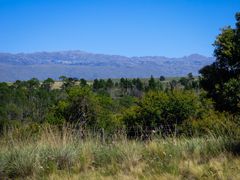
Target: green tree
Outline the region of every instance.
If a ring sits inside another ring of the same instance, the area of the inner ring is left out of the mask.
[[[160,81],[165,81],[165,77],[164,76],[160,76]]]
[[[230,79],[227,83],[224,83],[224,86],[222,94],[224,100],[225,106],[227,111],[238,112],[239,112],[240,108],[240,81],[236,79],[232,78],[234,79]]]
[[[179,82],[182,86],[187,87],[188,85],[188,79],[185,77],[181,77],[179,80]]]
[[[194,80],[194,78],[192,74],[193,73],[190,73],[186,76],[188,77],[181,77],[179,81],[179,82],[183,87],[184,85],[184,88],[185,90],[198,89],[198,81],[196,80]]]
[[[61,81],[65,81],[67,78],[67,77],[63,75],[59,77],[60,82]]]
[[[61,87],[63,90],[68,89],[74,86],[78,79],[77,78],[73,78],[69,77],[69,78],[65,76],[60,76],[59,78],[62,82],[62,86]]]
[[[151,90],[155,90],[156,88],[156,83],[154,78],[151,74],[151,76],[148,82],[148,89]]]
[[[238,95],[239,91],[236,91],[229,93],[226,88],[231,89],[235,89],[237,85],[234,82],[240,81],[240,13],[236,13],[236,28],[227,27],[221,30],[223,31],[219,34],[214,43],[215,48],[214,53],[216,60],[213,64],[206,66],[200,70],[201,77],[200,80],[200,84],[207,92],[209,97],[210,97],[215,101],[215,105],[217,109],[221,111],[225,110],[234,113],[239,113],[240,111],[238,106],[239,102]],[[233,101],[229,101],[229,99],[234,99]],[[235,108],[228,108],[233,106]],[[235,87],[228,87],[233,86]]]
[[[41,86],[43,88],[47,90],[48,91],[50,91],[52,87],[53,83],[54,85],[54,80],[51,78],[46,78],[48,79],[44,80]]]
[[[172,92],[177,86],[177,82],[174,78],[173,80],[169,82],[170,88]]]
[[[136,88],[140,91],[144,90],[143,89],[143,85],[142,81],[138,78],[136,80]]]
[[[104,79],[100,79],[98,84],[98,88],[104,90],[106,87],[106,81]]]
[[[63,118],[67,121],[73,123],[78,123],[83,126],[92,126],[96,123],[97,119],[96,113],[97,111],[96,107],[97,105],[96,99],[93,93],[90,89],[89,87],[81,87],[75,86],[71,88],[70,88],[68,92],[68,96],[66,100],[59,101],[58,105],[57,106],[56,116],[59,120]]]
[[[193,74],[192,73],[188,73],[188,75],[187,76],[190,81],[193,81],[194,79]]]
[[[81,78],[80,81],[80,86],[84,87],[85,86],[87,85],[87,81],[85,79]]]
[[[132,81],[127,79],[128,78],[124,79],[126,78],[121,78],[119,84],[121,90],[123,95],[131,94],[130,93],[131,89],[132,91],[133,86]]]
[[[93,84],[93,90],[96,91],[99,89],[99,80],[98,79],[94,79]]]
[[[112,80],[112,79],[109,78],[106,83],[106,87],[109,89],[111,89],[112,88],[114,84]]]
[[[29,80],[26,82],[26,84],[28,89],[31,90],[39,88],[40,84],[39,80],[37,78],[33,78]]]

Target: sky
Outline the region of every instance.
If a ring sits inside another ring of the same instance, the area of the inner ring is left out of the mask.
[[[234,14],[240,10],[240,0],[37,0],[0,0],[0,52],[5,52],[18,53],[23,52],[27,53],[41,51],[79,50],[96,53],[111,54],[130,56],[155,56],[180,57],[196,53],[211,57],[213,53],[213,43],[221,28],[228,25],[235,26]]]

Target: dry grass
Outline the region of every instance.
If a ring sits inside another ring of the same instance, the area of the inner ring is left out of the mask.
[[[52,89],[61,89],[61,87],[63,84],[63,82],[61,81],[55,81],[52,87]],[[92,85],[94,83],[91,81],[87,81],[87,82],[88,85]],[[78,80],[75,84],[75,85],[79,85],[80,83]]]
[[[10,178],[31,179],[130,179],[226,179],[240,179],[240,157],[238,157],[239,149],[239,142],[228,137],[216,137],[212,136],[205,138],[160,138],[144,142],[133,140],[128,140],[122,136],[118,139],[102,142],[100,138],[96,138],[89,137],[85,139],[81,139],[76,131],[66,126],[61,131],[56,128],[50,127],[45,127],[36,135],[28,135],[21,133],[19,129],[15,129],[7,132],[1,139],[0,152],[0,179]]]

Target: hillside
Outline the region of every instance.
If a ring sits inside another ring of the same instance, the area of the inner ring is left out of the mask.
[[[58,52],[46,52],[28,53],[30,54],[22,53],[15,54],[7,53],[0,53],[0,81],[14,81],[18,79],[25,80],[34,77],[41,79],[45,79],[49,77],[56,79],[62,75],[74,77],[78,77],[89,79],[100,78],[141,77],[148,77],[151,75],[158,76],[162,75],[167,76],[183,76],[190,72],[197,76],[198,70],[202,67],[213,62],[215,58],[207,57],[197,54],[193,54],[189,56],[185,56],[180,58],[169,58],[161,56],[128,57],[124,56],[113,55],[97,54],[80,51],[60,51]]]

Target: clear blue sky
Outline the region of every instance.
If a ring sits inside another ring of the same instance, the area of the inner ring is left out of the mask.
[[[90,52],[131,56],[156,55],[161,55],[171,57],[178,57],[195,53],[211,56],[213,49],[212,44],[221,27],[228,25],[234,26],[235,21],[234,16],[237,11],[240,11],[240,0],[37,0],[0,0],[0,52],[24,52],[47,51],[70,50],[82,50]]]

